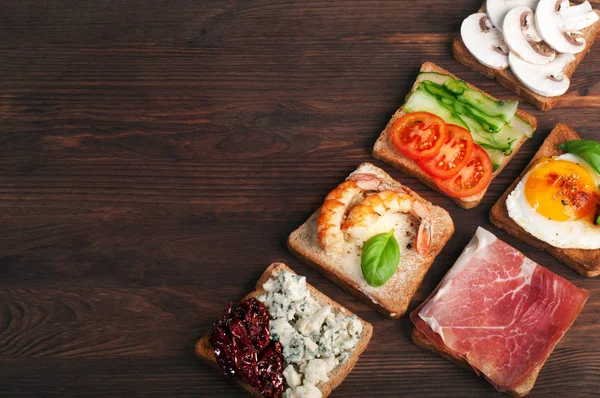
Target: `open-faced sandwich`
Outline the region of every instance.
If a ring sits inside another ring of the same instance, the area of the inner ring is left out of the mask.
[[[483,74],[495,79],[501,84],[541,110],[547,111],[554,107],[559,97],[567,91],[570,85],[570,79],[583,57],[590,49],[600,31],[599,16],[600,12],[593,10],[589,2],[571,6],[568,0],[487,0],[478,13],[472,14],[463,21],[460,34],[453,43],[453,54],[458,61]]]
[[[571,283],[534,262],[484,229],[479,227],[474,237],[432,294],[423,304],[410,314],[414,325],[412,339],[417,345],[434,352],[484,377],[497,389],[521,398],[531,390],[542,367],[556,345],[578,316],[588,297],[588,292],[575,286]]]
[[[407,187],[394,180],[382,170],[368,163],[364,163],[343,182],[328,194],[321,207],[301,226],[289,236],[288,247],[292,253],[324,274],[337,284],[390,318],[400,318],[406,311],[411,299],[433,261],[454,232],[453,222],[445,210],[428,202]]]
[[[366,349],[372,334],[372,326],[306,283],[306,278],[296,274],[283,263],[273,263],[263,274],[256,285],[256,289],[235,306],[230,305],[215,323],[212,332],[202,337],[196,344],[196,353],[209,364],[215,367],[254,397],[316,398],[327,397],[344,379],[353,368],[362,352]]]
[[[416,177],[427,185],[447,195],[460,206],[467,209],[477,206],[485,194],[490,183],[517,152],[526,139],[532,136],[537,126],[537,121],[532,115],[517,109],[518,101],[499,101],[432,63],[427,62],[422,65],[421,70],[403,106],[394,114],[374,146],[373,156],[386,162],[406,173]]]
[[[524,241],[538,248],[544,249],[582,275],[592,277],[600,275],[600,182],[600,143],[589,140],[582,140],[570,126],[559,123],[548,136],[525,170],[493,207],[490,214],[490,219],[493,224]]]

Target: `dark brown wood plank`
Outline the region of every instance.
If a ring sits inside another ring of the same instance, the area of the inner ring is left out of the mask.
[[[113,2],[61,0],[25,0],[0,3],[0,264],[0,396],[244,396],[193,356],[193,344],[229,302],[245,296],[269,262],[283,260],[328,295],[375,324],[373,341],[353,372],[332,396],[500,396],[486,382],[411,344],[409,319],[389,322],[289,255],[285,245],[287,235],[314,211],[328,191],[361,162],[374,162],[433,202],[451,211],[457,231],[432,267],[413,302],[413,309],[431,292],[481,224],[535,260],[591,292],[590,302],[542,371],[531,396],[594,396],[600,387],[599,281],[582,278],[548,256],[491,227],[486,216],[491,206],[517,176],[555,123],[570,122],[584,138],[599,138],[600,79],[600,47],[596,44],[573,78],[571,91],[551,113],[541,113],[524,103],[523,108],[539,117],[539,130],[493,184],[479,208],[463,211],[435,192],[372,159],[370,153],[376,138],[404,97],[423,61],[430,60],[501,98],[516,98],[502,87],[453,61],[449,46],[463,18],[480,7],[480,1],[342,1],[128,0]]]

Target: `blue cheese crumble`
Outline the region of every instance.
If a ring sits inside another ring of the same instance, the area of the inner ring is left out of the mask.
[[[282,343],[285,369],[283,373],[288,387],[284,393],[284,398],[319,398],[323,395],[317,387],[319,383],[329,381],[328,373],[349,358],[359,341],[362,330],[362,324],[356,316],[345,316],[343,308],[339,313],[334,313],[331,306],[323,306],[311,297],[306,285],[306,278],[287,271],[283,271],[263,284],[264,294],[257,298],[267,306],[272,319],[270,325],[271,338]]]

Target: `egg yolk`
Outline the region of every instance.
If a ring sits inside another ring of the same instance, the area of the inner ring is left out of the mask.
[[[525,194],[530,205],[540,214],[551,220],[560,221],[577,220],[596,213],[598,199],[597,190],[594,180],[588,171],[578,164],[569,161],[549,159],[539,163],[530,174],[525,185]]]

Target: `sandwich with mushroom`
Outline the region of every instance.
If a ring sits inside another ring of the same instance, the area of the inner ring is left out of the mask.
[[[460,37],[454,43],[454,55],[458,60],[489,76],[496,78],[500,83],[515,91],[543,110],[549,110],[556,102],[551,100],[564,94],[570,86],[570,76],[600,30],[597,23],[600,18],[598,14],[587,1],[578,5],[571,5],[567,0],[486,0],[485,9],[466,18],[461,25]],[[481,67],[477,67],[462,51],[463,46]]]

